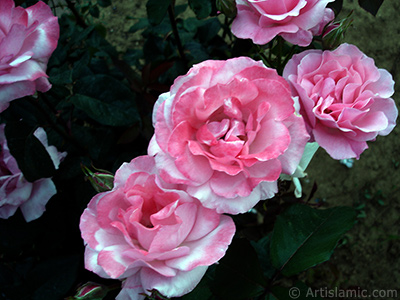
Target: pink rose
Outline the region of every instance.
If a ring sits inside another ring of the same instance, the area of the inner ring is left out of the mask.
[[[59,35],[59,27],[57,18],[53,16],[50,7],[42,2],[40,2],[26,9],[19,7],[15,7],[13,0],[0,0],[0,112],[4,111],[9,105],[9,102],[15,99],[34,94],[37,90],[43,92],[48,91],[51,86],[47,78],[46,71],[48,59],[57,46]]]
[[[379,135],[388,135],[394,127],[398,112],[394,102],[390,97],[394,92],[394,82],[390,73],[385,70],[376,68],[373,60],[365,55],[355,46],[347,44],[343,44],[334,51],[308,50],[296,55],[289,61],[284,70],[283,75],[291,84],[293,95],[299,97],[300,112],[304,118],[309,132],[312,137],[311,141],[315,141],[328,152],[331,157],[335,159],[358,158],[363,151],[368,148],[366,141],[372,141]]]
[[[213,210],[203,207],[199,201],[181,190],[166,189],[157,175],[153,157],[143,156],[122,165],[116,173],[113,190],[97,194],[91,201],[81,217],[80,228],[86,245],[85,258],[86,268],[105,278],[125,280],[117,299],[144,299],[141,293],[149,294],[149,290],[156,289],[162,294],[168,297],[177,297],[188,293],[197,285],[209,266],[222,258],[235,232],[235,225],[230,217],[218,214]]]
[[[155,156],[157,166],[160,170],[160,176],[167,182],[181,184],[193,196],[199,199],[206,207],[215,209],[220,213],[238,214],[248,211],[260,200],[273,197],[277,190],[277,180],[281,173],[292,174],[296,169],[309,136],[306,131],[302,118],[295,115],[294,102],[291,97],[289,85],[275,70],[265,67],[261,61],[257,62],[247,57],[242,57],[223,61],[206,61],[194,66],[186,75],[177,78],[170,91],[161,95],[154,108],[153,118],[155,133],[149,145],[149,154]]]
[[[313,36],[320,35],[325,25],[335,18],[332,10],[326,7],[329,2],[333,2],[335,0],[236,0],[237,6],[237,15],[233,22],[231,30],[234,35],[240,38],[247,39],[251,39],[256,44],[262,45],[268,43],[277,35],[281,36],[288,42],[301,46],[307,46],[311,43]]]
[[[56,187],[50,178],[45,178],[30,182],[26,180],[20,170],[14,157],[10,154],[4,132],[4,123],[0,127],[0,218],[6,219],[13,215],[19,207],[20,208],[26,221],[28,222],[39,218],[45,210],[45,206],[52,196],[56,194]],[[48,145],[46,132],[42,128],[38,128],[33,134],[39,139],[48,152],[56,168],[58,168],[60,162],[66,155],[66,153],[59,153],[55,147]]]

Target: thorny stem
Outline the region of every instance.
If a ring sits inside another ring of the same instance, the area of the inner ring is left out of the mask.
[[[186,59],[184,51],[179,34],[177,27],[175,16],[174,7],[175,1],[171,1],[173,2],[168,6],[168,13],[174,36],[176,40],[178,51],[181,58],[186,61]]]
[[[278,36],[278,40],[277,38],[278,44],[278,48],[277,65],[277,70],[279,75],[282,75],[283,70],[282,63],[282,55],[283,41],[282,37]]]
[[[83,28],[87,28],[88,27],[84,20],[80,15],[78,11],[76,9],[74,3],[71,2],[71,0],[65,0],[67,4],[68,7],[71,11],[75,17],[76,18],[77,24]]]
[[[262,52],[259,52],[259,54],[264,62],[264,64],[265,64],[269,67],[273,67],[272,61]]]
[[[293,55],[294,54],[296,49],[296,45],[293,45],[289,53],[289,55],[288,53],[283,63],[283,69],[287,63]]]

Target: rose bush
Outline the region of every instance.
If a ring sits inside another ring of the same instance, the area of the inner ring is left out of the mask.
[[[34,220],[40,217],[45,210],[45,206],[52,196],[56,194],[56,188],[51,178],[45,178],[30,182],[26,180],[19,168],[15,159],[10,153],[4,132],[4,123],[0,127],[0,218],[6,219],[15,214],[16,210],[20,208],[24,217],[27,222]],[[60,154],[54,146],[49,146],[46,133],[42,128],[38,128],[34,133],[35,137],[41,142],[48,152],[53,162],[57,170],[61,160],[66,156],[66,152]]]
[[[334,12],[330,9],[326,7],[328,3],[335,0],[236,0],[237,8],[237,15],[232,24],[232,33],[239,38],[250,39],[256,44],[262,45],[267,43],[272,40],[275,36],[280,36],[290,43],[302,46],[308,46],[311,42],[314,36],[322,34],[323,27],[334,19]]]
[[[147,156],[142,156],[122,165],[116,173],[113,190],[97,194],[91,201],[81,217],[80,229],[86,244],[85,259],[85,267],[103,277],[124,280],[122,290],[116,299],[145,299],[140,293],[147,293],[154,288],[167,297],[180,296],[189,292],[195,287],[204,274],[208,266],[218,261],[224,254],[235,232],[235,225],[230,217],[218,214],[213,210],[203,207],[199,201],[181,190],[166,189],[156,174],[154,158]]]
[[[284,70],[283,75],[291,84],[293,96],[298,97],[300,108],[300,114],[304,117],[307,128],[311,136],[311,141],[315,141],[328,152],[331,157],[335,159],[358,158],[363,151],[368,148],[366,141],[372,141],[379,135],[388,135],[394,128],[398,112],[394,101],[390,98],[394,92],[394,82],[390,73],[375,66],[373,59],[366,56],[355,45],[343,44],[333,51],[309,50],[296,55],[289,61]]]
[[[47,79],[46,71],[48,59],[56,48],[59,36],[59,28],[57,17],[54,17],[49,6],[42,2],[36,4],[25,9],[21,7],[15,7],[13,0],[2,0],[0,3],[0,112],[4,111],[12,100],[33,94],[37,91],[45,92],[49,90],[51,85]]]
[[[234,214],[246,212],[262,199],[273,197],[277,190],[277,180],[281,173],[292,174],[300,161],[306,143],[309,138],[301,117],[295,115],[294,105],[287,82],[272,69],[265,67],[262,62],[257,62],[245,56],[224,61],[206,61],[194,66],[187,74],[176,79],[170,91],[161,95],[156,103],[153,114],[155,133],[149,145],[149,154],[155,156],[157,166],[160,170],[160,176],[169,183],[180,184],[193,196],[199,199],[206,207],[215,209],[220,213],[229,213]]]

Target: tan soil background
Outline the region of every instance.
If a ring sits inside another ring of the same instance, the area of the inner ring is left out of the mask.
[[[357,224],[346,236],[342,245],[336,249],[330,261],[309,270],[303,274],[303,278],[310,285],[317,288],[364,289],[370,293],[374,290],[379,290],[383,293],[388,290],[398,290],[398,297],[383,296],[369,299],[400,299],[400,224],[399,218],[400,206],[400,127],[397,127],[388,137],[379,136],[375,142],[369,143],[370,148],[363,153],[359,161],[355,161],[354,166],[350,169],[332,159],[321,149],[317,152],[308,169],[309,177],[303,181],[307,193],[314,181],[318,183],[318,189],[314,197],[324,202],[328,206],[344,205],[357,207],[359,215]],[[385,0],[376,18],[359,7],[356,0],[344,0],[344,9],[340,16],[344,18],[352,9],[354,21],[345,39],[346,42],[357,45],[365,54],[375,59],[376,65],[391,72],[395,81],[400,83],[400,24],[399,20],[400,0]],[[134,0],[113,0],[112,6],[102,11],[100,20],[109,31],[107,36],[110,42],[122,52],[129,48],[140,47],[140,36],[128,33],[129,28],[141,17],[146,17],[145,5],[146,1]],[[394,98],[399,108],[400,94],[400,85],[397,83]]]

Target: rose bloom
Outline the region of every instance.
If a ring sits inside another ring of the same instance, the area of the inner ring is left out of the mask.
[[[47,78],[46,71],[48,59],[57,46],[59,35],[59,25],[56,17],[54,17],[49,6],[42,2],[40,2],[26,9],[19,7],[15,7],[13,0],[0,0],[0,112],[4,111],[12,100],[33,94],[37,91],[45,92],[49,90],[51,86]]]
[[[45,210],[45,206],[52,196],[56,194],[56,188],[51,178],[44,178],[31,182],[27,181],[18,167],[16,160],[10,153],[4,133],[4,123],[0,127],[0,218],[6,219],[15,214],[16,210],[20,208],[26,221],[29,222],[38,218],[42,215]],[[42,128],[38,128],[34,133],[35,137],[41,142],[48,152],[54,164],[57,169],[61,160],[66,156],[66,152],[60,154],[54,146],[49,146],[46,133]]]
[[[300,114],[304,117],[312,141],[316,141],[334,159],[358,158],[363,151],[368,148],[366,141],[373,141],[379,135],[388,135],[394,127],[398,112],[393,99],[390,98],[394,92],[394,82],[390,73],[385,70],[376,68],[374,60],[364,55],[355,45],[343,44],[334,51],[308,50],[296,55],[289,61],[284,70],[283,75],[291,84],[293,95],[298,97]]]
[[[215,212],[202,206],[200,202],[183,191],[164,187],[158,176],[153,157],[143,156],[122,165],[116,173],[113,190],[97,194],[91,201],[81,217],[80,228],[86,245],[85,258],[85,267],[102,277],[124,280],[121,291],[116,299],[144,299],[142,293],[149,294],[151,290],[156,289],[166,297],[178,297],[190,292],[198,283],[210,265],[222,258],[235,233],[235,225],[229,216],[220,215]]]
[[[330,9],[326,7],[328,3],[335,0],[236,0],[237,8],[237,15],[232,24],[232,33],[239,38],[250,39],[256,44],[262,45],[268,43],[275,37],[279,35],[287,41],[293,44],[301,46],[308,46],[311,42],[314,36],[322,34],[323,27],[334,19],[334,12]]]
[[[281,173],[292,174],[296,169],[309,136],[306,131],[302,118],[295,115],[294,102],[291,97],[289,85],[275,70],[265,67],[261,61],[257,62],[247,57],[243,57],[222,61],[206,61],[194,66],[186,75],[177,78],[170,91],[161,95],[155,105],[153,116],[155,132],[148,149],[150,155],[155,155],[157,166],[160,170],[160,176],[167,182],[180,184],[193,196],[199,199],[206,207],[215,209],[220,213],[238,214],[246,212],[261,200],[273,197],[277,190],[277,180]]]

